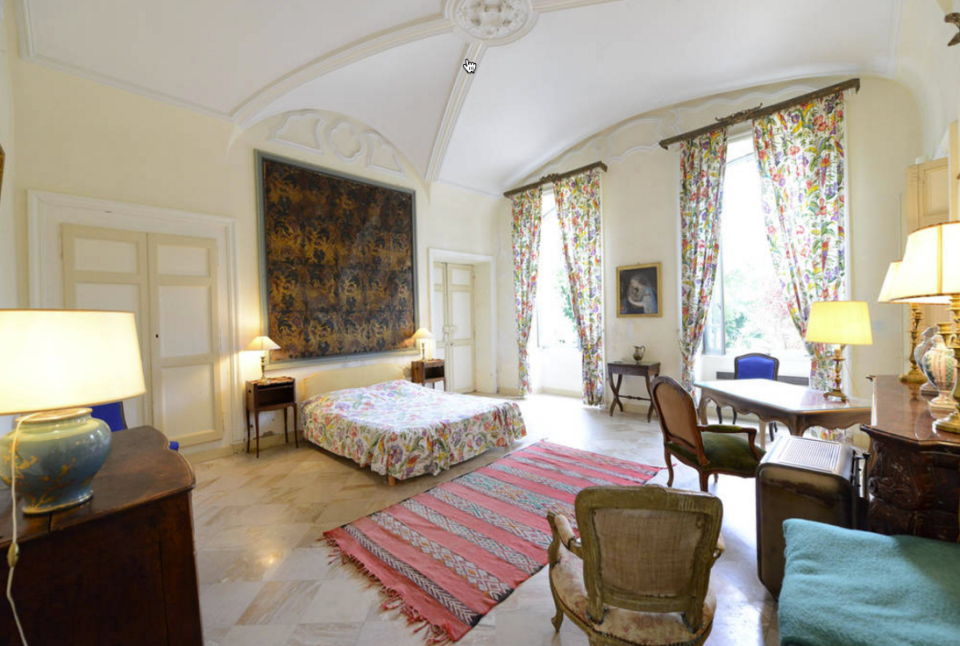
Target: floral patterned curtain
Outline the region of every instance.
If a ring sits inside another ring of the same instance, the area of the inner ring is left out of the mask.
[[[681,177],[680,200],[682,260],[681,269],[681,290],[682,324],[680,339],[682,366],[682,384],[688,390],[692,390],[695,359],[701,342],[715,282],[720,249],[720,222],[727,142],[727,130],[717,130],[681,143]]]
[[[845,188],[843,95],[839,93],[795,106],[754,121],[754,139],[761,179],[767,235],[774,266],[783,286],[788,309],[801,338],[805,337],[811,302],[838,299],[843,292],[845,268],[844,231]],[[811,388],[828,389],[830,363],[828,350],[822,344],[806,344],[811,360]]]
[[[572,306],[582,353],[582,374],[583,402],[588,405],[602,404],[604,393],[603,353],[603,335],[601,193],[600,168],[556,181],[554,188],[559,223],[562,235],[564,255],[570,283]]]
[[[519,354],[519,389],[521,396],[530,392],[529,373],[528,345],[535,303],[542,218],[542,191],[540,186],[513,196],[513,229],[512,233],[514,264],[514,276],[517,318],[517,335]]]

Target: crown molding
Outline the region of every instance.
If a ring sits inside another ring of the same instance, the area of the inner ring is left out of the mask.
[[[425,176],[426,182],[431,182],[437,179],[451,139],[475,74],[469,74],[459,68],[448,96],[445,108],[432,149]],[[465,46],[460,57],[478,63],[478,70],[482,69],[479,64],[486,50],[484,43],[474,42]]]
[[[437,15],[410,22],[372,34],[328,53],[315,60],[300,67],[272,82],[256,92],[232,111],[231,116],[241,127],[246,128],[265,117],[261,114],[274,101],[293,90],[326,74],[358,61],[399,46],[423,39],[452,32],[453,24],[443,16]]]
[[[656,111],[668,110],[663,116],[652,117],[648,116],[649,112],[636,115],[581,140],[545,162],[541,162],[511,180],[510,185],[522,184],[528,178],[549,173],[552,168],[566,167],[569,158],[592,146],[595,154],[611,163],[621,162],[637,153],[662,150],[657,143],[669,133],[677,135],[680,131],[680,122],[683,115],[689,113],[700,112],[714,106],[735,106],[758,100],[776,102],[797,94],[815,90],[814,86],[797,83],[773,92],[759,90],[749,91],[735,97],[717,97],[707,98],[692,105],[685,105],[672,108],[660,108]],[[615,150],[616,136],[624,130],[642,123],[656,124],[656,133],[650,141],[634,144],[619,152]]]
[[[534,0],[532,4],[535,11],[539,13],[544,13],[548,12],[606,3],[615,2],[621,2],[624,0]]]

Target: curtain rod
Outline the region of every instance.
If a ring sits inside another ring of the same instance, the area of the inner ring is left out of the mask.
[[[503,195],[508,198],[514,195],[539,186],[548,182],[553,182],[585,172],[597,168],[607,171],[607,167],[601,160],[593,163],[580,167],[564,173],[554,174],[549,174],[541,177],[535,182],[516,188],[506,191]]]
[[[723,118],[717,119],[715,124],[702,127],[685,133],[661,140],[658,144],[666,150],[672,144],[689,140],[701,135],[739,123],[771,114],[793,106],[849,89],[853,89],[858,92],[860,88],[860,78],[854,78],[765,107],[760,106],[740,111]]]

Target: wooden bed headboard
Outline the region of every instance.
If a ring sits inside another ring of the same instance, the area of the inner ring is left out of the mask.
[[[315,373],[304,379],[302,395],[303,400],[320,394],[343,389],[364,387],[376,384],[405,378],[402,365],[392,362],[381,362],[349,368],[325,370]]]

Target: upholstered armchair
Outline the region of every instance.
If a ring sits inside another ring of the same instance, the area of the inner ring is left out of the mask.
[[[756,446],[756,429],[727,425],[700,426],[692,397],[674,379],[667,377],[657,377],[652,384],[652,398],[658,414],[663,435],[665,458],[669,472],[668,487],[672,486],[674,474],[671,456],[698,471],[701,490],[707,492],[709,475],[727,474],[742,477],[754,477],[764,451]]]
[[[561,515],[547,515],[554,537],[549,549],[549,579],[558,614],[551,620],[558,632],[565,614],[588,635],[590,646],[663,645],[700,645],[711,632],[717,602],[709,586],[711,568],[724,549],[721,537],[722,501],[709,494],[670,490],[654,485],[639,487],[593,487],[582,490],[576,497],[575,512],[581,538],[577,539],[569,519]]]

